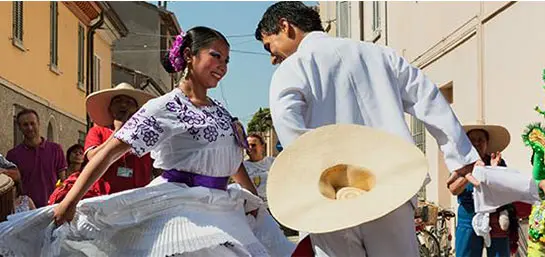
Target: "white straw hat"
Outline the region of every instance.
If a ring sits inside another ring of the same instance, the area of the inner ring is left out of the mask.
[[[285,226],[295,230],[316,233],[323,233],[348,228],[380,218],[396,209],[411,199],[423,185],[428,169],[427,161],[423,153],[416,147],[405,139],[383,131],[358,125],[329,125],[311,131],[301,136],[281,153],[276,159],[271,168],[268,176],[267,191],[269,206],[274,217]]]

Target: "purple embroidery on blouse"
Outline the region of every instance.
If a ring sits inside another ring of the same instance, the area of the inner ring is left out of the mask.
[[[217,131],[216,127],[212,126],[209,126],[204,129],[204,138],[208,140],[210,142],[216,141],[219,133]]]

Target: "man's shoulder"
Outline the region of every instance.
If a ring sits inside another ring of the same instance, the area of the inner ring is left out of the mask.
[[[110,129],[111,128],[100,126],[92,126],[94,127],[90,128],[87,134],[88,135],[92,134],[90,135],[97,134],[110,136],[109,135],[114,132]]]
[[[24,150],[24,144],[22,143],[20,144],[19,144],[14,147],[7,152],[6,157],[6,158],[11,157],[12,157],[17,154],[16,153],[21,151]]]
[[[47,140],[44,143],[46,148],[50,149],[59,150],[59,148],[62,152],[62,146],[60,144]]]
[[[389,55],[393,50],[392,48],[374,43],[370,42],[354,40],[355,39],[347,38],[326,37],[318,39],[311,45],[300,51],[300,58],[306,58],[313,57],[317,58],[330,57],[334,55],[341,58],[347,55],[353,56],[358,55],[364,58],[369,57],[375,58],[380,55]]]

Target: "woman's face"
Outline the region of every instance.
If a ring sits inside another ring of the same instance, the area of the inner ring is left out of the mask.
[[[80,164],[83,163],[84,159],[83,154],[84,153],[83,149],[79,148],[77,148],[70,153],[69,158],[69,162],[72,163]]]
[[[250,157],[251,159],[256,160],[261,160],[263,157],[264,150],[264,146],[258,138],[250,136],[251,137],[247,137],[248,145],[249,145],[249,149],[247,149],[247,153]]]
[[[207,48],[202,49],[195,55],[191,57],[191,68],[190,72],[192,79],[196,80],[197,84],[201,85],[208,89],[216,87],[218,83],[227,73],[227,65],[229,61],[229,48],[223,40],[216,40]]]
[[[481,130],[472,130],[467,133],[467,134],[471,142],[481,156],[483,156],[487,153],[488,141],[487,137],[485,132]]]

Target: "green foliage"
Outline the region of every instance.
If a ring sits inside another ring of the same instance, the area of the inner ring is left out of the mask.
[[[259,108],[259,110],[255,113],[254,114],[251,120],[248,124],[248,133],[261,133],[265,132],[271,128],[272,128],[272,119],[269,108]]]

